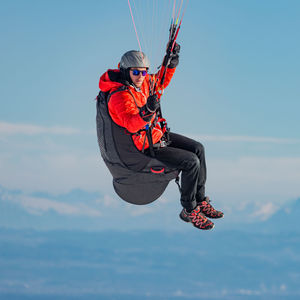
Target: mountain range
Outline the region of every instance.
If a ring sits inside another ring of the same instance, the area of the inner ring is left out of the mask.
[[[0,227],[20,229],[27,228],[42,230],[55,230],[59,229],[68,230],[117,230],[121,228],[125,230],[152,230],[185,231],[187,226],[177,217],[181,209],[179,202],[162,199],[146,206],[136,206],[128,204],[114,196],[104,195],[99,192],[89,192],[81,190],[74,190],[64,194],[53,195],[46,193],[26,193],[16,190],[8,190],[0,186]],[[225,209],[225,219],[216,223],[216,230],[238,230],[250,232],[276,233],[280,232],[299,231],[300,198],[292,201],[285,201],[284,205],[262,219],[257,213],[257,205],[248,204],[241,210]]]

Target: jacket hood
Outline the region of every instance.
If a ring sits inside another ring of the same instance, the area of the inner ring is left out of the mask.
[[[118,89],[120,87],[124,85],[128,86],[129,84],[129,82],[124,79],[122,74],[119,69],[109,69],[108,71],[103,74],[100,78],[99,85],[100,90],[104,92],[108,92],[112,90]]]

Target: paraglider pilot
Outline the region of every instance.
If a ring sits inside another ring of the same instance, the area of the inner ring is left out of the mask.
[[[208,218],[219,218],[223,217],[223,213],[214,209],[205,193],[206,171],[205,152],[202,144],[192,139],[172,132],[164,133],[159,123],[156,118],[160,110],[160,103],[159,96],[155,93],[151,93],[151,84],[153,88],[153,80],[160,82],[162,76],[165,76],[163,86],[158,87],[161,89],[167,87],[172,78],[179,61],[180,45],[176,44],[168,60],[165,59],[161,69],[157,74],[153,75],[148,74],[150,63],[146,55],[142,52],[133,50],[125,53],[121,58],[118,69],[113,70],[109,70],[101,76],[99,86],[101,91],[112,93],[122,86],[126,86],[127,90],[121,90],[112,94],[108,104],[108,109],[111,119],[118,125],[125,128],[132,134],[132,137],[135,147],[139,150],[150,156],[150,145],[156,159],[181,171],[181,203],[183,207],[179,217],[186,222],[192,223],[196,228],[205,230],[214,228],[214,223]],[[147,131],[142,129],[151,125],[151,136],[147,138]]]

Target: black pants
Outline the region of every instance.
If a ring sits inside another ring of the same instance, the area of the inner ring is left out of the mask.
[[[161,148],[155,150],[155,158],[163,162],[167,165],[177,168],[181,171],[181,203],[183,207],[189,210],[195,208],[198,202],[202,201],[205,197],[206,167],[204,148],[202,144],[194,140],[178,134],[170,133],[171,144],[167,147]]]

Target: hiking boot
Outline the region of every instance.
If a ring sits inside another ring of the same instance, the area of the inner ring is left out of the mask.
[[[198,205],[196,208],[189,213],[184,209],[182,210],[179,216],[183,221],[192,223],[193,225],[194,226],[199,229],[206,230],[212,229],[214,227],[214,223],[207,219],[200,211],[200,207]]]
[[[223,212],[215,210],[211,204],[210,205],[210,201],[209,197],[205,197],[205,198],[202,202],[198,203],[200,210],[206,217],[211,218],[222,218],[224,214],[223,213]]]

